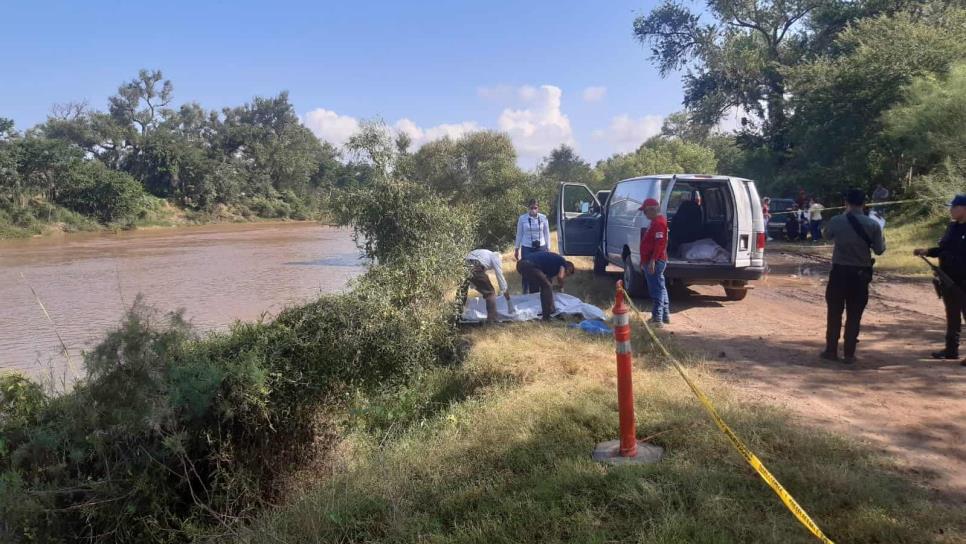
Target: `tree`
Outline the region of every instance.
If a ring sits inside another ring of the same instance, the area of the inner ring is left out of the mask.
[[[7,140],[13,137],[17,134],[15,130],[15,122],[11,119],[0,117],[0,141]]]
[[[884,114],[886,135],[895,142],[896,147],[904,150],[904,154],[918,172],[927,172],[949,160],[960,168],[966,166],[966,133],[962,130],[966,125],[966,64],[958,64],[944,77],[925,76],[916,79],[904,91],[905,99]]]
[[[408,154],[408,148],[411,142],[409,136],[402,133],[396,133],[381,119],[370,119],[362,122],[358,131],[349,138],[345,145],[350,154],[357,160],[371,165],[375,174],[382,179],[389,179],[394,173],[398,163]]]
[[[634,34],[641,43],[650,46],[651,58],[665,77],[675,70],[684,69],[685,105],[690,116],[689,122],[705,128],[717,123],[729,107],[740,107],[759,120],[749,119],[745,129],[747,145],[754,145],[760,141],[778,153],[788,150],[787,122],[789,114],[788,95],[799,91],[790,88],[787,74],[792,69],[830,50],[837,34],[854,21],[880,13],[891,13],[907,5],[916,4],[916,0],[880,0],[852,3],[830,0],[707,0],[708,13],[713,22],[705,25],[701,16],[675,0],[667,1],[634,21]]]
[[[848,185],[871,186],[881,182],[898,189],[897,180],[906,176],[911,165],[904,148],[884,135],[883,113],[903,99],[903,88],[918,77],[932,77],[944,75],[957,60],[966,59],[966,9],[935,10],[925,15],[913,12],[867,19],[842,32],[835,42],[838,56],[820,58],[789,73],[796,91],[792,104],[796,113],[789,130],[795,145],[783,176],[786,187],[808,184],[817,193],[833,193]]]
[[[109,110],[111,115],[120,126],[136,126],[142,136],[159,125],[170,112],[168,107],[173,99],[173,86],[170,80],[164,80],[160,70],[150,71],[143,69],[138,72],[138,77],[127,83],[121,85],[118,90],[118,94],[109,98]]]
[[[516,152],[508,136],[499,132],[479,131],[466,134],[456,140],[446,137],[423,145],[406,163],[406,175],[411,179],[430,188],[452,205],[465,208],[468,215],[477,218],[474,237],[477,247],[501,248],[513,240],[515,224],[513,219],[521,212],[526,198],[524,192],[529,179],[516,164]]]
[[[618,154],[597,163],[596,168],[603,187],[609,188],[619,180],[651,174],[708,173],[714,173],[718,165],[713,151],[701,145],[676,139],[668,139],[657,136],[648,140],[632,153]]]
[[[596,180],[592,167],[577,155],[573,148],[565,144],[561,144],[546,157],[538,168],[540,177],[552,183],[563,182],[593,184]]]

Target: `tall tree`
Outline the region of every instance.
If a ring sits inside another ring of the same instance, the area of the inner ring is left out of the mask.
[[[685,104],[699,122],[708,125],[716,123],[729,107],[739,106],[756,115],[762,120],[761,130],[774,150],[784,150],[787,111],[785,70],[801,61],[807,52],[807,38],[804,30],[809,14],[828,0],[709,0],[707,4],[713,23],[703,24],[699,15],[674,0],[668,0],[647,15],[639,17],[634,21],[634,34],[641,43],[651,45],[651,58],[657,65],[663,77],[678,69],[688,68],[685,78]]]
[[[556,183],[563,182],[592,184],[596,181],[592,167],[578,155],[573,148],[565,144],[561,144],[558,148],[554,149],[543,161],[539,167],[540,176],[548,181]]]
[[[170,80],[165,80],[160,70],[151,71],[142,69],[136,78],[129,82],[121,85],[118,90],[118,94],[109,98],[110,112],[113,118],[122,126],[135,125],[142,136],[157,127],[170,112],[169,106],[173,99],[173,86]]]

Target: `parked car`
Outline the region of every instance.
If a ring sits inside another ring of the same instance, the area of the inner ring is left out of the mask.
[[[669,259],[666,275],[671,285],[721,284],[729,300],[740,300],[746,297],[749,281],[760,279],[765,269],[764,253],[766,236],[760,201],[754,181],[726,176],[690,175],[652,175],[622,180],[615,185],[606,203],[602,206],[588,187],[581,184],[561,183],[558,196],[557,219],[559,254],[594,257],[594,272],[603,273],[609,263],[623,268],[625,286],[634,297],[646,294],[639,254],[641,230],[649,225],[649,221],[639,209],[645,198],[656,198],[669,222]],[[584,213],[573,211],[573,203],[593,199],[597,204]],[[713,250],[713,259],[693,258],[697,247]]]
[[[767,226],[767,232],[770,237],[777,239],[782,239],[788,214],[779,212],[789,212],[795,204],[794,199],[776,198],[770,200],[769,210],[772,216]]]

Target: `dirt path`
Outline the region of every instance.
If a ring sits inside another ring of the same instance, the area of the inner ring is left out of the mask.
[[[936,361],[928,358],[928,353],[943,346],[944,322],[942,306],[928,282],[877,277],[864,317],[858,352],[858,363],[850,367],[817,358],[824,345],[825,315],[824,289],[827,267],[803,257],[774,251],[769,256],[770,274],[741,302],[725,301],[721,287],[693,286],[691,296],[672,298],[673,325],[666,330],[708,355],[714,370],[756,399],[787,407],[805,420],[860,437],[896,456],[905,468],[941,494],[966,505],[966,369],[956,361]]]

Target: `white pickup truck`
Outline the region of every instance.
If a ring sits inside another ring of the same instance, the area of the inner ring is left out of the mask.
[[[588,187],[581,184],[561,183],[557,203],[558,252],[563,255],[593,256],[595,273],[603,273],[608,263],[624,268],[624,284],[633,296],[646,295],[639,254],[640,235],[650,222],[639,209],[645,198],[657,199],[669,223],[668,266],[665,273],[670,285],[721,284],[729,300],[741,300],[746,297],[749,281],[760,279],[765,271],[764,249],[766,237],[760,199],[753,181],[736,177],[688,174],[684,175],[651,175],[622,180],[614,186],[603,206]],[[713,251],[713,257],[702,256],[696,249]]]

